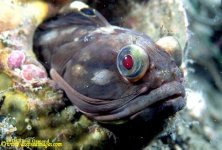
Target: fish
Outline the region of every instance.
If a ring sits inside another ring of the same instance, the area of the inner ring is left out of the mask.
[[[124,120],[128,121],[140,117],[145,119],[158,117],[158,115],[167,117],[173,115],[180,110],[186,105],[185,96],[185,91],[183,83],[184,77],[182,72],[169,53],[155,43],[148,35],[126,28],[112,25],[96,10],[83,3],[76,1],[69,5],[70,11],[63,11],[43,22],[37,29],[34,35],[33,42],[33,48],[36,56],[49,73],[52,79],[65,93],[68,98],[77,109],[91,119],[101,122],[112,122]]]

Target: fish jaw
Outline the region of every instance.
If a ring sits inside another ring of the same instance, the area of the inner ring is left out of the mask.
[[[151,91],[147,93],[146,92],[140,95],[123,106],[111,112],[107,115],[94,116],[95,119],[101,121],[106,122],[116,120],[127,119],[125,118],[135,119],[140,113],[140,115],[145,112],[151,107],[155,105],[159,105],[160,106],[156,108],[162,109],[157,111],[170,110],[169,114],[173,114],[182,109],[185,105],[185,98],[184,100],[185,95],[185,91],[183,86],[180,82],[174,81],[173,82],[167,83],[158,88]],[[153,114],[154,116],[150,116],[152,117],[156,117],[155,116],[155,114]]]
[[[58,82],[60,87],[66,91],[68,90],[67,95],[70,99],[79,109],[83,113],[88,116],[88,117],[101,122],[110,122],[124,120],[134,119],[137,115],[151,107],[156,104],[163,107],[158,110],[168,110],[165,108],[171,107],[174,113],[182,109],[185,105],[185,99],[184,101],[185,92],[184,87],[181,82],[177,81],[168,82],[157,88],[149,91],[147,87],[142,87],[138,95],[128,100],[122,99],[110,101],[105,101],[98,99],[94,99],[87,97],[76,91],[67,84],[56,71],[52,69],[50,73],[53,79]],[[154,113],[152,117],[156,117]]]

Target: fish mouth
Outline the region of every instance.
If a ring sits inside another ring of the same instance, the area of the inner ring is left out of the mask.
[[[145,113],[150,108],[154,105],[161,105],[162,107],[155,108],[155,110],[167,110],[166,108],[170,107],[174,108],[174,112],[175,112],[181,109],[185,106],[185,99],[184,101],[185,92],[184,87],[181,82],[175,81],[169,82],[164,84],[157,88],[147,91],[147,87],[140,89],[140,93],[136,97],[123,99],[117,99],[109,101],[100,100],[87,97],[76,91],[67,83],[64,80],[56,71],[52,69],[50,73],[54,80],[58,82],[60,87],[65,90],[67,95],[74,104],[78,107],[81,112],[85,114],[89,117],[94,119],[98,121],[105,122],[119,121],[124,120],[133,119],[134,116],[136,116],[142,112]],[[153,115],[155,118],[155,114],[150,114]]]
[[[139,118],[145,121],[148,121],[154,119],[165,118],[174,114],[179,111],[183,109],[186,104],[185,100],[183,95],[177,94],[175,94],[159,101],[140,111],[131,116],[130,115],[130,120],[138,119]]]
[[[138,96],[132,100],[120,107],[110,112],[109,111],[109,115],[95,116],[96,121],[97,120],[104,121],[111,121],[116,120],[127,119],[128,118],[133,119],[139,115],[139,114],[146,113],[148,108],[149,109],[154,107],[160,110],[156,110],[156,111],[160,111],[167,110],[168,109],[171,113],[175,113],[180,110],[185,106],[185,101],[184,99],[185,95],[185,91],[184,87],[181,82],[175,81],[171,81],[173,82],[166,83],[161,86],[146,93],[144,93]]]

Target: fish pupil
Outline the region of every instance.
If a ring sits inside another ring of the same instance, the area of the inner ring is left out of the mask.
[[[134,64],[132,56],[128,55],[125,55],[122,61],[123,66],[128,70],[130,70],[133,66],[133,62]]]
[[[81,12],[85,14],[90,16],[94,16],[95,15],[93,10],[87,8],[83,8],[82,10],[81,8]]]

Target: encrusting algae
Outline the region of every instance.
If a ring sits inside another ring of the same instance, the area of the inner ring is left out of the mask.
[[[32,51],[32,37],[37,26],[47,17],[53,14],[54,9],[52,5],[43,1],[4,0],[0,2],[0,84],[0,141],[4,142],[10,139],[26,139],[49,140],[51,143],[58,142],[62,143],[62,147],[56,147],[59,149],[77,149],[87,147],[96,148],[102,142],[108,138],[108,132],[95,123],[82,116],[78,117],[74,117],[76,113],[76,108],[65,103],[60,93],[51,88],[51,83],[44,68],[42,66],[36,59]],[[5,145],[0,145],[4,148],[8,147]],[[59,5],[65,1],[58,2]],[[40,149],[44,148],[36,146]]]

